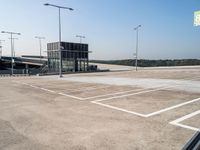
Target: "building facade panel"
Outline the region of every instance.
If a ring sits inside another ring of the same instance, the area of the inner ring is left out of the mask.
[[[62,71],[65,72],[79,72],[84,71],[84,72],[88,70],[88,62],[89,57],[88,44],[74,43],[65,42],[61,42],[62,56]],[[48,43],[47,46],[48,60],[49,72],[59,72],[59,60],[60,62],[59,55],[59,42],[56,42],[52,43]]]

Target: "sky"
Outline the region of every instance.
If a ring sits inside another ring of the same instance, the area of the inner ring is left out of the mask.
[[[200,10],[200,0],[1,0],[0,9],[0,31],[9,31],[22,33],[14,37],[19,39],[15,41],[15,50],[17,56],[24,55],[39,55],[39,40],[33,37],[38,36],[42,36],[46,38],[42,42],[43,55],[46,55],[46,45],[50,42],[58,41],[58,11],[56,8],[44,6],[43,3],[49,3],[63,6],[72,7],[75,11],[61,10],[62,30],[62,41],[75,42],[80,42],[76,35],[84,35],[86,38],[82,41],[89,44],[89,50],[93,52],[90,55],[90,59],[106,60],[127,59],[133,59],[136,48],[136,32],[133,28],[140,24],[143,26],[139,29],[139,58],[142,59],[200,59],[200,27],[194,27],[193,23],[194,17],[194,11]],[[10,56],[10,35],[0,33],[0,40],[6,40],[2,43],[3,47],[3,55]]]

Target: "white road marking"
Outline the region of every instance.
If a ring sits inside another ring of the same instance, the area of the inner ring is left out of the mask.
[[[171,122],[170,123],[170,124],[184,128],[189,129],[195,131],[199,131],[200,133],[200,128],[197,128],[186,125],[181,124],[180,122],[181,122],[194,116],[200,114],[200,110],[197,111],[192,113],[177,119]]]
[[[117,95],[131,92],[139,91],[147,89],[148,89],[150,88],[146,88],[144,89],[138,89],[126,91],[115,93],[108,94],[95,96],[91,97],[84,98],[84,100],[86,100],[96,98],[108,96],[113,95]]]
[[[68,94],[62,93],[58,93],[56,94],[62,95],[68,97],[69,97],[80,100],[86,100],[94,98],[107,96],[111,95],[115,95],[120,94],[131,92],[142,90],[146,90],[144,89],[136,89],[138,90],[133,90],[122,92],[115,93],[111,94],[102,95],[91,97],[83,98],[75,96]],[[38,87],[33,85],[27,84],[26,83],[24,84],[34,88],[43,90],[48,92],[55,93],[57,92],[44,88]]]
[[[84,100],[83,99],[78,97],[66,94],[62,93],[57,93],[60,95],[64,96],[69,97],[80,100]]]
[[[102,106],[117,110],[122,111],[128,113],[138,115],[136,116],[146,117],[146,118],[154,116],[162,113],[173,109],[178,108],[185,105],[199,101],[200,101],[200,98],[199,98],[189,101],[176,105],[163,109],[160,110],[152,113],[146,114],[139,113],[137,112],[131,111],[117,107],[106,104],[100,103],[100,100],[98,101],[99,100],[95,101],[91,101],[91,103],[97,104]],[[135,93],[138,94],[140,93]]]
[[[33,88],[39,89],[39,87],[32,85],[28,85]]]
[[[176,123],[170,123],[170,124],[181,127],[187,129],[200,132],[200,129],[198,128],[193,127],[186,125],[185,125],[178,123],[174,124]]]
[[[145,117],[149,117],[154,116],[159,114],[176,108],[192,103],[199,101],[200,101],[200,98],[199,98],[189,101],[176,105],[160,110],[152,113],[147,114],[143,114],[136,112],[132,111],[128,111],[128,110],[117,107],[112,106],[107,104],[99,103],[102,101],[103,101],[119,98],[130,96],[137,95],[141,94],[146,93],[157,91],[170,88],[171,87],[178,86],[180,85],[175,85],[173,86],[168,86],[161,88],[145,91],[140,92],[136,93],[130,94],[125,95],[117,96],[112,97],[98,100],[91,101],[91,103],[97,104],[102,106],[117,110],[129,113],[134,114],[138,116]],[[192,81],[200,78],[194,78],[189,81]]]
[[[167,111],[180,107],[184,106],[185,105],[190,104],[195,102],[200,101],[200,98],[196,98],[198,99],[191,100],[180,104],[175,105],[171,107],[166,108],[152,113],[148,114],[147,117],[153,116]]]
[[[39,89],[52,93],[56,93],[56,92],[48,89],[42,88]]]
[[[150,88],[142,89],[142,91],[137,93],[128,94],[126,95],[116,96],[104,99],[96,100],[97,101],[92,101],[90,102],[95,103],[102,106],[108,106],[110,108],[120,110],[125,112],[129,112],[129,113],[144,117],[148,117],[156,115],[169,110],[180,107],[184,105],[192,103],[200,100],[194,100],[184,103],[167,108],[160,110],[159,111],[148,114],[143,114],[126,110],[124,109],[112,106],[100,103],[98,103],[98,102],[106,100],[110,100],[111,99],[124,97],[133,95],[137,95],[145,93],[157,91],[169,88],[174,86],[165,86],[165,87],[153,89],[152,90],[144,91],[147,89],[152,89]],[[64,96],[69,97],[80,100],[85,100],[100,97],[111,95],[123,94],[126,93],[131,92],[132,90],[130,91],[119,92],[117,93],[102,95],[95,96],[93,97],[83,98],[71,95],[63,93],[58,93],[54,91],[48,89],[42,88],[25,83],[22,83],[22,84],[30,86],[34,88],[40,89],[45,91],[58,94]],[[192,78],[191,81],[197,79]],[[179,86],[180,85],[175,85],[175,86]],[[133,91],[137,91],[138,90],[134,90]]]
[[[169,88],[170,87],[161,87],[163,88],[158,88],[150,90],[145,90],[147,91],[144,90],[140,92],[134,93],[123,95],[111,97],[103,99],[97,100],[94,101],[97,102],[109,100],[119,98],[131,96],[138,95],[151,92],[162,90]]]
[[[122,111],[127,113],[136,115],[142,117],[146,117],[146,115],[139,113],[131,111],[128,111],[128,110],[117,107],[105,104],[94,101],[90,102],[96,104],[97,104],[102,106],[110,108],[116,110]]]
[[[29,85],[30,84],[24,83],[21,84],[25,85]]]
[[[31,87],[34,88],[42,90],[48,92],[58,94],[64,96],[69,97],[80,100],[84,100],[83,99],[78,97],[66,94],[62,93],[58,93],[55,91],[44,88],[38,87],[30,84],[24,83],[18,83],[21,84],[26,85]]]
[[[69,90],[69,93],[74,92],[82,92],[94,90],[107,88],[111,86],[98,87],[94,86],[95,87],[88,87],[90,88],[82,87],[82,89],[75,90],[73,89],[66,89]],[[83,91],[83,89],[84,89],[84,90]]]

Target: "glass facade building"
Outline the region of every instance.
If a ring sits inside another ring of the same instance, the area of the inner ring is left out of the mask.
[[[88,71],[88,61],[89,57],[88,44],[74,43],[65,42],[61,42],[62,56],[62,72],[83,72]],[[59,42],[56,42],[52,43],[48,43],[47,46],[47,50],[48,62],[49,72],[56,73],[60,72],[59,71]]]

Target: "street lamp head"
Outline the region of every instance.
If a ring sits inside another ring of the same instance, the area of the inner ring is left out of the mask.
[[[67,9],[71,11],[75,10],[72,8],[60,6],[52,4],[47,3],[43,4],[46,6],[50,6],[55,7],[61,9]]]
[[[87,38],[84,36],[80,35],[76,35],[76,37],[83,38]]]
[[[46,3],[43,5],[48,6],[49,6],[49,3]]]
[[[139,25],[133,29],[136,30],[141,27],[142,27],[142,25]]]
[[[45,39],[45,37],[35,36],[35,38],[40,39]]]
[[[17,35],[21,35],[21,33],[10,32],[2,31],[1,33],[13,34]]]

